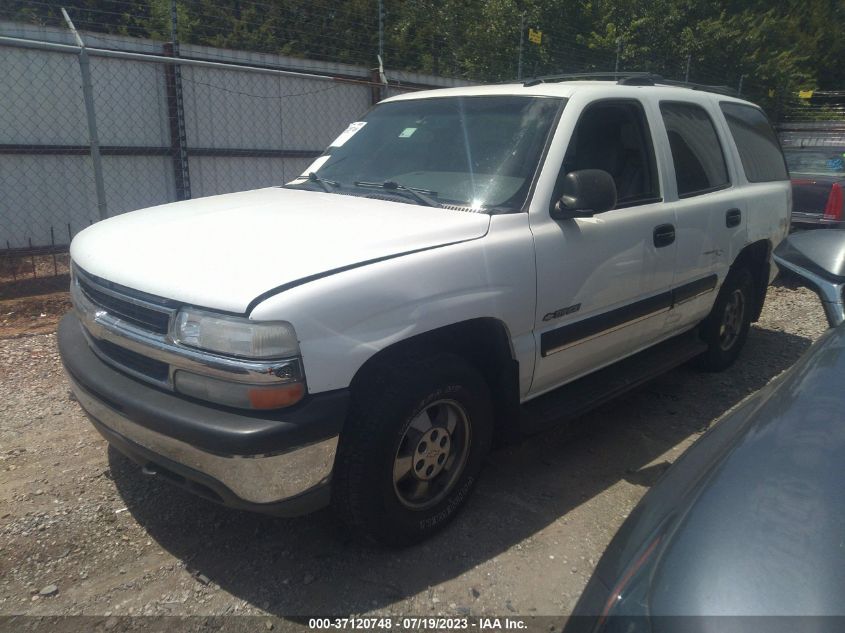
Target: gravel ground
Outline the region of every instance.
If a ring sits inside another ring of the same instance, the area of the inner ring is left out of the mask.
[[[701,374],[685,366],[578,420],[578,433],[554,431],[492,454],[476,493],[461,516],[444,532],[424,544],[399,552],[364,546],[345,537],[325,511],[302,519],[277,519],[225,509],[141,475],[138,468],[106,446],[69,395],[52,333],[0,340],[0,615],[185,615],[266,614],[282,616],[366,613],[430,615],[559,615],[569,613],[609,540],[650,484],[720,416],[789,367],[827,326],[817,297],[804,288],[771,287],[763,318],[753,329],[738,364],[722,374]]]

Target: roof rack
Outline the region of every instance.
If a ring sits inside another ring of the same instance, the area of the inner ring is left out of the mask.
[[[711,85],[689,82],[663,79],[659,83],[671,86],[686,87],[691,89],[712,92],[722,94],[729,96],[739,96],[737,89],[724,85]]]
[[[544,83],[555,83],[565,81],[588,79],[603,79],[623,81],[630,78],[649,79],[653,81],[660,78],[652,73],[646,72],[580,72],[555,75],[542,76],[526,80],[523,85],[527,87],[537,85]]]
[[[625,71],[623,72],[588,72],[543,76],[526,80],[522,85],[528,87],[546,83],[553,83],[589,79],[596,79],[615,80],[618,85],[648,86],[663,85],[685,87],[692,89],[719,93],[736,97],[738,91],[727,86],[708,85],[691,82],[665,79],[661,76],[651,72]]]

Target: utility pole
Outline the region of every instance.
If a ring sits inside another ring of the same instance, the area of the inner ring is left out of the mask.
[[[689,76],[691,60],[691,54],[688,54],[686,63],[685,78],[685,83],[689,83]]]
[[[380,64],[383,63],[384,57],[384,5],[383,0],[378,0],[378,56],[381,61]]]
[[[378,0],[377,4],[378,20],[378,49],[377,54],[378,68],[371,71],[371,79],[373,83],[371,89],[372,104],[376,104],[386,96],[386,88],[388,84],[384,70],[384,19],[385,15],[384,4],[384,0]]]
[[[616,47],[616,56],[614,72],[617,73],[619,72],[620,57],[622,49],[623,37],[619,36],[616,41],[617,46]]]
[[[520,81],[522,80],[523,54],[524,25],[525,14],[524,11],[520,17],[520,33],[519,46],[518,61],[517,80]]]
[[[177,32],[178,30],[178,17],[176,0],[171,0],[170,5],[171,31],[171,40],[173,47],[173,55],[177,57],[179,53]]]
[[[740,77],[738,85],[738,91],[737,89],[738,96],[741,96],[742,92],[744,78],[747,75],[743,74]]]

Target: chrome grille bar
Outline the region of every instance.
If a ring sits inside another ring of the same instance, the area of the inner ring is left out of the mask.
[[[173,373],[180,369],[229,381],[256,385],[295,382],[303,378],[299,358],[262,361],[231,358],[180,345],[169,338],[167,331],[159,332],[146,327],[130,314],[127,304],[166,315],[169,323],[178,309],[160,305],[129,295],[124,295],[93,280],[75,266],[71,286],[71,299],[93,350],[103,361],[147,382],[173,390]],[[114,299],[122,309],[110,310],[109,306],[93,300],[86,291],[86,285]],[[161,365],[168,367],[166,373],[160,369]]]

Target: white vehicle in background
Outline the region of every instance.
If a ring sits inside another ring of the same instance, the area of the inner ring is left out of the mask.
[[[389,98],[347,129],[301,177],[283,186],[169,204],[112,218],[86,229],[72,242],[74,312],[60,324],[59,347],[77,399],[109,442],[152,472],[213,500],[239,508],[290,515],[332,504],[348,524],[371,538],[396,545],[418,541],[445,525],[468,499],[492,442],[509,440],[578,414],[695,356],[705,369],[720,370],[735,361],[775,271],[770,254],[789,228],[790,185],[779,144],[760,108],[739,99],[635,76],[616,81],[571,81],[555,77],[521,84],[446,89]]]

